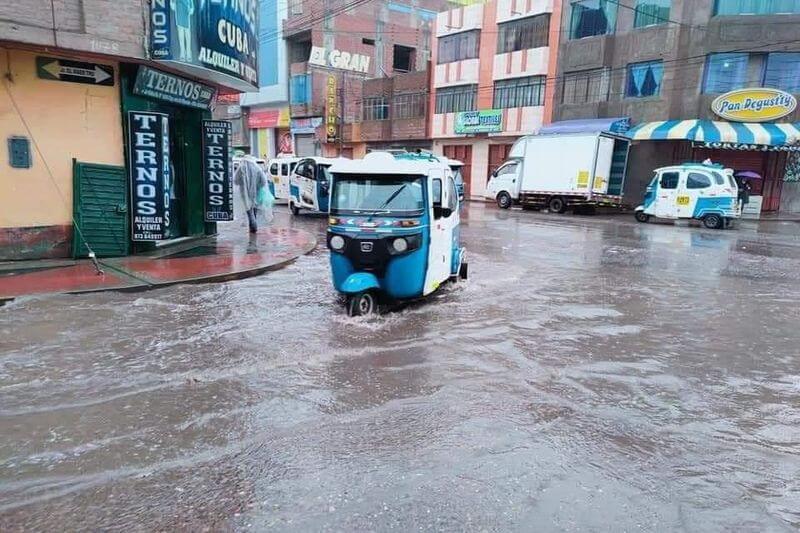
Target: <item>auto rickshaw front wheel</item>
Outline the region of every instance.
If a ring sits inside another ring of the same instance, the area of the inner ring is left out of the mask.
[[[370,291],[364,291],[347,297],[346,305],[348,316],[353,317],[371,315],[377,313],[378,309],[378,305],[376,297],[374,293]]]
[[[647,223],[651,217],[643,211],[636,211],[635,214],[635,218],[638,222],[643,223]]]

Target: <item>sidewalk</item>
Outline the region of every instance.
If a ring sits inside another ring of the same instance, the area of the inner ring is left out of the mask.
[[[259,229],[258,233],[252,236],[237,224],[221,225],[220,235],[191,240],[155,251],[151,254],[99,260],[103,274],[99,275],[90,260],[58,260],[11,262],[0,263],[0,302],[21,296],[66,293],[79,293],[108,290],[141,290],[179,283],[224,281],[253,276],[285,266],[300,256],[311,252],[317,245],[317,239],[309,232],[274,225]]]

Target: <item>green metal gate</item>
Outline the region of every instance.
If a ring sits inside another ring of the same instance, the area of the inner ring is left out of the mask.
[[[124,167],[79,162],[73,159],[73,208],[75,227],[73,231],[73,257],[77,258],[89,256],[86,241],[98,257],[126,256],[129,252],[129,225],[127,191],[127,174]]]

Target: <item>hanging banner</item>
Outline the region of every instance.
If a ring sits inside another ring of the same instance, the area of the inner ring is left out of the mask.
[[[139,66],[133,89],[134,94],[165,101],[174,104],[200,109],[210,110],[216,91],[213,87],[197,82],[183,78],[174,74],[164,72],[145,66]]]
[[[326,129],[326,137],[327,143],[333,143],[337,142],[338,136],[338,105],[337,76],[328,74],[326,86],[326,115],[325,119]]]
[[[131,224],[133,241],[159,241],[165,239],[170,221],[170,156],[169,119],[167,115],[159,113],[128,111],[128,122],[129,165],[131,190]]]
[[[233,183],[232,170],[231,123],[226,121],[203,120],[203,168],[205,195],[205,221],[209,222],[228,221],[233,221]]]
[[[257,52],[259,47],[258,36],[259,0],[151,0],[150,16],[151,28],[151,55],[153,59],[180,63],[196,69],[203,69],[207,73],[197,72],[192,73],[241,90],[250,90],[258,86]]]

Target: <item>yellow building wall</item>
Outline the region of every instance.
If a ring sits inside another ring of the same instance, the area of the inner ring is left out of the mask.
[[[115,86],[108,87],[39,79],[36,72],[36,55],[56,56],[0,47],[0,151],[0,228],[21,228],[72,224],[72,158],[85,162],[124,166],[123,142],[118,63],[90,60],[115,67]],[[12,136],[24,136],[31,140],[32,168],[16,169],[10,166],[7,139]],[[81,60],[81,57],[71,56],[64,59]],[[45,161],[52,172],[52,179],[48,173]],[[34,139],[42,154],[37,151]]]

